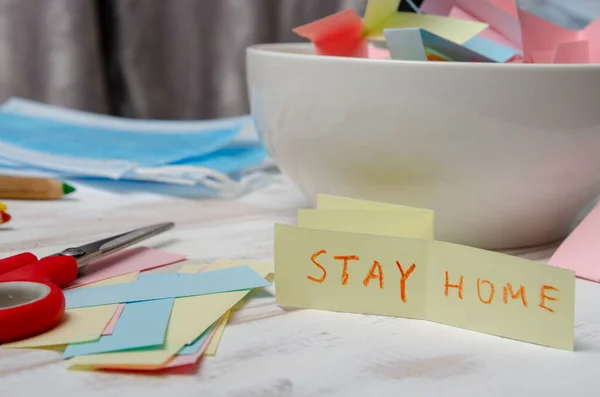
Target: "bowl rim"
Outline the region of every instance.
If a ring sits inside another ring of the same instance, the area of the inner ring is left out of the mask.
[[[396,64],[403,65],[409,65],[430,68],[462,68],[501,69],[541,71],[542,70],[579,71],[600,70],[600,64],[541,64],[507,63],[471,62],[462,62],[450,61],[446,62],[414,61],[386,59],[379,59],[333,56],[324,56],[315,54],[312,43],[281,42],[283,43],[263,43],[250,45],[246,49],[247,54],[257,54],[283,58],[300,59],[316,62],[346,63],[384,65]]]

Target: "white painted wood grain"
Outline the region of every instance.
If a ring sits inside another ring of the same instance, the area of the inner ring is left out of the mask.
[[[600,286],[594,283],[577,280],[576,352],[571,353],[476,333],[424,321],[308,310],[284,310],[274,303],[274,286],[259,294],[231,318],[216,356],[205,358],[200,366],[189,373],[158,376],[64,370],[59,354],[50,351],[28,350],[0,350],[0,397],[36,395],[101,397],[122,396],[203,396],[428,396],[597,396],[596,383],[600,366]],[[56,202],[8,202],[14,219],[7,230],[0,230],[0,251],[4,255],[28,249],[39,255],[49,254],[70,245],[155,222],[174,220],[178,227],[145,243],[186,254],[193,263],[205,263],[224,258],[272,259],[274,222],[295,223],[295,210],[305,204],[299,192],[280,177],[269,187],[236,200],[222,201],[217,200],[191,201],[141,194],[124,196],[82,189],[73,199]],[[520,253],[541,260],[552,252],[551,246]]]

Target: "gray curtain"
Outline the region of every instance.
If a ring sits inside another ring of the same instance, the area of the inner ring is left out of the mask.
[[[0,102],[13,95],[67,107],[138,118],[179,119],[198,119],[239,115],[248,112],[244,70],[245,48],[255,43],[301,41],[290,31],[294,27],[346,8],[354,8],[361,16],[367,0],[36,0],[0,0]],[[519,4],[568,27],[580,27],[600,13],[600,0],[522,0]]]

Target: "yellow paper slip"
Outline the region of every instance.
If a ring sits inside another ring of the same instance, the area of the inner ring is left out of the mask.
[[[100,337],[104,329],[114,314],[118,306],[116,303],[112,305],[107,305],[66,310],[65,315],[65,319],[56,327],[42,334],[26,339],[2,345],[5,348],[31,348],[93,341]],[[79,288],[87,288],[92,286],[109,285],[130,282],[137,278],[139,273],[135,272],[89,284]]]
[[[139,351],[108,353],[77,356],[70,359],[66,360],[66,368],[86,367],[107,368],[123,368],[127,367],[130,369],[154,369],[159,368],[184,347],[184,344],[170,343],[167,342],[164,348],[153,350],[139,350]]]
[[[398,10],[401,0],[368,0],[363,20],[365,33],[367,34],[376,29],[381,29],[381,27],[391,15],[395,14]]]
[[[368,233],[391,236],[430,239],[434,239],[434,231],[433,212],[397,211],[344,210],[318,210],[302,209],[298,211],[298,225],[302,227],[325,230]]]
[[[175,299],[167,331],[165,348],[130,352],[119,352],[75,357],[69,360],[68,367],[92,366],[98,368],[126,368],[155,369],[167,363],[181,348],[197,339],[206,329],[220,318],[250,291],[235,291],[223,293],[179,298]],[[202,270],[208,271],[240,265],[227,262],[221,265],[195,265],[187,264],[180,269],[179,273],[196,273]],[[270,272],[272,265],[259,264],[253,266],[252,261],[243,261],[264,277]]]
[[[279,304],[307,308],[414,318],[438,322],[475,331],[568,350],[574,350],[574,319],[575,277],[572,271],[497,253],[438,241],[310,229],[284,225],[275,225],[275,247],[276,299]]]
[[[429,209],[380,202],[330,195],[322,194],[318,194],[317,199],[317,209],[322,210],[371,210],[400,211],[406,213],[410,212],[422,214],[422,216],[434,216],[434,211]]]
[[[458,44],[463,44],[486,29],[489,25],[485,23],[435,15],[423,14],[418,14],[410,12],[397,12],[388,18],[385,22],[369,32],[369,38],[380,38],[383,34],[384,29],[393,28],[421,28]]]

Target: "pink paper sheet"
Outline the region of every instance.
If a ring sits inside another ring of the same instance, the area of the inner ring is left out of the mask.
[[[600,204],[597,204],[585,218],[563,242],[552,256],[548,263],[551,265],[568,269],[575,271],[576,276],[582,278],[597,282],[600,282],[600,244],[598,244],[598,237],[600,233]]]
[[[178,254],[142,246],[121,251],[100,260],[90,263],[89,268],[89,273],[76,279],[68,288],[84,285],[101,280],[114,277],[133,272],[147,270],[175,263],[187,259],[185,256]]]
[[[119,304],[119,305],[108,324],[106,326],[101,335],[105,336],[108,335],[112,335],[112,333],[125,306],[125,304]]]
[[[313,42],[317,54],[322,55],[353,57],[360,57],[364,58],[368,57],[368,41],[362,37],[362,32],[363,26],[362,19],[357,15],[353,9],[347,9],[304,25],[294,28],[293,32]]]
[[[580,64],[589,63],[590,57],[589,44],[587,40],[581,40],[579,41],[563,43],[558,45],[554,56],[553,63],[558,64]]]
[[[555,24],[524,10],[519,9],[518,11],[522,29],[524,57],[526,62],[535,62],[535,58],[541,57],[538,53],[546,51],[554,51],[558,53],[553,58],[557,57],[560,63],[600,63],[600,18],[596,19],[582,30],[578,31],[574,31]]]

